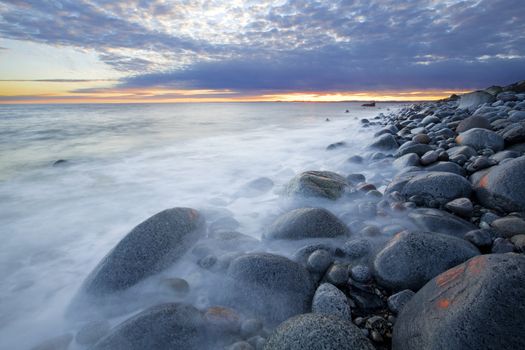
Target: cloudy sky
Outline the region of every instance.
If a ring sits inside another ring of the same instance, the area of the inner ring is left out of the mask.
[[[414,99],[442,97],[456,91],[464,91],[496,84],[502,85],[525,79],[525,0],[364,0],[342,1],[290,0],[266,1],[204,0],[0,0],[0,102],[145,102],[240,100],[279,100]]]

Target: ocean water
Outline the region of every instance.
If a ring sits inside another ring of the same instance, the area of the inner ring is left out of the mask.
[[[387,162],[357,166],[346,161],[351,155],[367,155],[367,145],[375,128],[361,129],[360,118],[371,118],[399,107],[394,104],[380,104],[375,108],[364,108],[355,103],[224,103],[218,104],[98,105],[66,105],[0,106],[0,349],[27,349],[40,341],[76,329],[64,317],[64,311],[85,277],[108,251],[137,224],[163,209],[179,206],[198,208],[207,212],[227,212],[241,224],[237,231],[259,238],[269,220],[283,211],[280,190],[294,175],[306,170],[329,170],[341,173],[362,172],[377,183],[385,183],[392,174]],[[244,184],[261,177],[267,177],[275,183],[273,189],[256,197],[243,195]],[[345,146],[327,152],[326,146],[337,141],[347,142]],[[58,159],[68,160],[59,166],[51,166]]]

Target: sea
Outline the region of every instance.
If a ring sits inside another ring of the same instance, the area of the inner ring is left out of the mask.
[[[378,103],[375,108],[362,107],[360,103],[181,103],[173,104],[2,105],[0,111],[0,349],[28,349],[46,339],[72,331],[75,327],[64,316],[65,310],[84,279],[102,258],[135,226],[157,212],[171,207],[190,207],[209,212],[227,212],[240,223],[237,231],[258,238],[263,234],[269,219],[282,212],[283,187],[296,175],[306,170],[329,170],[345,175],[359,171],[380,185],[388,180],[390,173],[388,162],[357,164],[348,162],[349,157],[357,155],[367,157],[371,152],[367,147],[378,127],[364,128],[361,119],[373,119],[381,113],[387,114],[399,108],[400,104]],[[272,189],[256,196],[243,194],[246,184],[263,176],[275,183]],[[345,142],[329,151],[326,146],[337,142]],[[71,349],[82,349],[73,342]]]

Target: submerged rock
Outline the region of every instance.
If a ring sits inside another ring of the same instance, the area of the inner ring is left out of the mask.
[[[349,321],[343,320],[334,316],[318,314],[303,314],[292,318],[281,324],[273,333],[269,338],[263,349],[266,350],[321,350],[374,350],[373,346],[358,327]]]
[[[233,260],[228,268],[227,275],[231,282],[226,288],[225,296],[227,297],[227,302],[237,307],[242,306],[242,310],[258,318],[264,319],[271,323],[280,322],[296,314],[307,312],[310,307],[310,302],[314,291],[314,287],[309,274],[303,266],[284,257],[266,253],[249,253],[241,256]]]
[[[395,235],[385,247],[377,255],[374,262],[375,277],[381,285],[392,290],[401,290],[406,289],[417,290],[434,277],[440,273],[480,253],[478,249],[470,243],[463,239],[436,233],[402,232]]]
[[[525,334],[522,329],[525,321],[525,258],[522,254],[495,254],[478,256],[439,275],[425,285],[404,307],[394,326],[392,350],[415,350],[426,349],[430,350],[453,349],[521,349],[525,341]]]
[[[278,217],[268,229],[265,238],[274,239],[299,239],[319,237],[325,237],[330,238],[348,234],[349,230],[347,226],[334,215],[324,208],[302,208],[293,210]]]
[[[188,208],[174,208],[165,210],[151,217],[137,226],[120,241],[102,260],[86,279],[81,288],[81,292],[94,296],[100,296],[126,289],[173,263],[185,253],[203,234],[205,230],[205,221],[198,211]]]
[[[287,186],[286,189],[287,194],[292,196],[307,197],[320,197],[335,200],[341,197],[348,185],[344,177],[336,173],[327,171],[308,171],[300,174],[293,178]]]

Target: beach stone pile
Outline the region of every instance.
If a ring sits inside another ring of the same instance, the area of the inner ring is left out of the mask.
[[[285,207],[261,228],[262,242],[236,231],[240,225],[229,213],[216,213],[187,208],[173,208],[158,213],[137,226],[108,253],[86,279],[72,303],[71,314],[76,317],[79,304],[95,310],[101,300],[112,301],[185,257],[209,278],[214,278],[207,305],[196,306],[192,301],[193,284],[177,276],[163,279],[164,286],[173,292],[173,301],[131,311],[131,316],[113,325],[99,315],[98,319],[81,319],[79,331],[47,340],[39,349],[54,344],[65,350],[74,342],[76,347],[88,349],[225,349],[230,350],[325,349],[520,349],[525,342],[525,128],[525,80],[505,87],[493,87],[436,102],[409,105],[389,114],[361,120],[362,128],[373,128],[375,134],[366,154],[348,155],[348,163],[355,167],[388,167],[394,174],[378,174],[369,180],[361,173],[341,174],[328,171],[309,170],[298,174],[283,187],[282,197],[294,200],[294,207]],[[249,196],[257,196],[273,187],[272,180],[264,179],[256,183],[258,191],[249,191]],[[343,141],[326,148],[330,152],[351,152]],[[277,251],[268,252],[268,247],[278,247]]]

